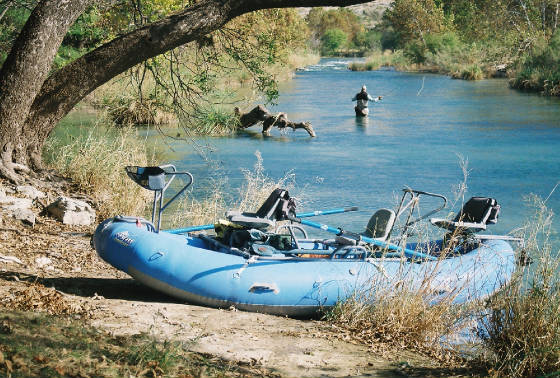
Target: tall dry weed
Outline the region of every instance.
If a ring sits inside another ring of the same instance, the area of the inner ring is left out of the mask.
[[[469,319],[466,308],[453,303],[458,291],[457,290],[441,295],[435,300],[432,282],[437,273],[437,268],[426,271],[420,282],[406,273],[407,269],[403,263],[403,271],[399,278],[391,277],[384,281],[380,278],[371,283],[366,290],[367,294],[358,294],[339,304],[327,314],[327,318],[348,331],[352,337],[364,343],[382,348],[387,346],[413,350],[449,361],[455,354],[444,341],[451,340]]]
[[[526,242],[524,250],[533,263],[520,270],[511,284],[489,302],[489,315],[484,319],[479,328],[479,333],[483,339],[488,352],[482,357],[491,374],[496,377],[506,376],[515,378],[522,377],[557,376],[560,366],[560,279],[559,274],[560,262],[559,251],[553,249],[551,241],[553,212],[546,207],[546,201],[532,195],[530,201],[535,210],[533,216],[523,229]]]
[[[261,154],[258,150],[255,154],[257,160],[254,165],[252,170],[243,169],[244,182],[238,190],[229,189],[227,180],[222,177],[212,181],[209,187],[205,188],[205,195],[199,199],[188,195],[178,203],[177,209],[171,216],[169,226],[174,227],[183,227],[191,225],[198,225],[210,223],[214,223],[225,215],[227,210],[248,211],[256,211],[276,187],[291,190],[295,188],[295,175],[288,171],[284,176],[278,179],[274,179],[268,176],[265,171]]]
[[[123,168],[128,165],[135,165],[146,166],[154,164],[155,156],[153,151],[149,151],[146,142],[138,138],[133,129],[129,128],[123,128],[118,130],[106,129],[101,126],[96,126],[85,135],[71,138],[69,144],[58,140],[49,140],[46,147],[47,163],[72,181],[76,188],[90,196],[95,202],[98,217],[102,219],[119,214],[129,214],[138,215],[143,214],[149,200],[151,193],[143,189],[127,177]]]

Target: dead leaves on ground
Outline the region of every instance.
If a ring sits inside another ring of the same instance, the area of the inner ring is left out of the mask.
[[[14,310],[30,311],[37,312],[37,311],[46,312],[51,315],[74,314],[84,315],[91,311],[91,305],[85,300],[79,300],[75,298],[67,298],[67,295],[53,288],[48,288],[39,283],[25,283],[25,287],[21,289],[16,289],[0,300],[0,306]]]

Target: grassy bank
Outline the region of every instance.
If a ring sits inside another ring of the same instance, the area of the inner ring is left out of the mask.
[[[75,190],[90,196],[96,205],[97,214],[100,219],[119,214],[143,214],[147,201],[151,197],[151,193],[143,189],[127,177],[123,168],[129,165],[147,166],[156,164],[157,157],[161,155],[155,147],[139,137],[136,130],[129,128],[116,129],[106,125],[98,124],[88,130],[74,135],[58,134],[49,139],[45,145],[44,160],[47,165],[71,180]]]
[[[366,59],[365,63],[352,63],[348,68],[354,71],[365,71],[376,70],[382,67],[392,67],[400,71],[417,72],[427,72],[447,75],[455,79],[472,80],[479,80],[489,78],[505,76],[505,70],[504,66],[491,60],[488,56],[490,52],[478,49],[476,46],[469,46],[463,45],[457,46],[447,47],[436,52],[426,51],[419,52],[411,47],[411,50],[379,51],[371,53]]]
[[[189,344],[158,340],[152,336],[145,334],[133,336],[115,336],[88,326],[84,322],[64,316],[0,310],[0,375],[4,377],[22,378],[27,377],[162,377],[268,377],[275,376],[266,370],[202,354],[188,351]]]
[[[548,41],[543,38],[539,38],[533,45],[532,49],[521,58],[516,68],[516,75],[510,82],[511,86],[518,89],[537,92],[552,96],[560,96],[560,32],[556,32],[554,36]]]

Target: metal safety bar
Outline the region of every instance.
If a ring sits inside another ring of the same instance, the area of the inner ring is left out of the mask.
[[[422,220],[423,220],[445,208],[447,204],[447,199],[444,195],[424,191],[414,190],[410,188],[404,188],[403,191],[404,192],[396,214],[397,218],[409,208],[407,219],[404,225],[401,232],[402,236],[405,236],[407,231],[410,226]],[[416,218],[411,220],[412,215],[414,210],[418,204],[421,195],[423,195],[441,199],[443,203],[439,207],[435,208],[424,214]],[[410,200],[405,204],[405,201],[408,196],[410,196]]]
[[[161,217],[166,208],[180,196],[193,182],[193,177],[191,173],[187,172],[178,172],[173,164],[161,165],[163,166],[151,167],[127,166],[125,169],[129,177],[139,185],[146,189],[154,191],[154,196],[152,208],[152,217],[151,221],[155,224],[155,217],[157,211],[157,219],[156,232],[159,232],[161,225]],[[169,200],[164,205],[164,198],[166,190],[177,175],[184,175],[189,178],[189,182],[185,185]]]

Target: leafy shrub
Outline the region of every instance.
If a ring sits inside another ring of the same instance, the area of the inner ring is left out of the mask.
[[[548,95],[560,96],[560,31],[557,31],[548,42],[543,37],[536,41],[532,49],[522,58],[515,78],[512,80],[511,85],[516,88],[537,91],[541,91]]]
[[[443,33],[434,33],[426,34],[422,40],[413,40],[407,43],[403,49],[404,54],[411,59],[412,62],[421,64],[424,63],[428,60],[430,54],[435,55],[443,52],[450,53],[456,53],[461,43],[457,35],[452,32],[447,32]]]
[[[382,50],[393,50],[397,49],[398,45],[398,35],[395,31],[392,26],[384,25],[381,34],[380,41]]]
[[[96,8],[92,7],[78,17],[74,24],[70,28],[64,38],[63,45],[70,46],[80,49],[85,48],[92,48],[99,44],[103,39],[107,37],[108,33],[105,29],[100,26],[101,16]]]
[[[321,51],[323,55],[331,55],[335,53],[344,46],[347,42],[348,38],[345,32],[340,29],[330,29],[325,32],[321,38]]]

